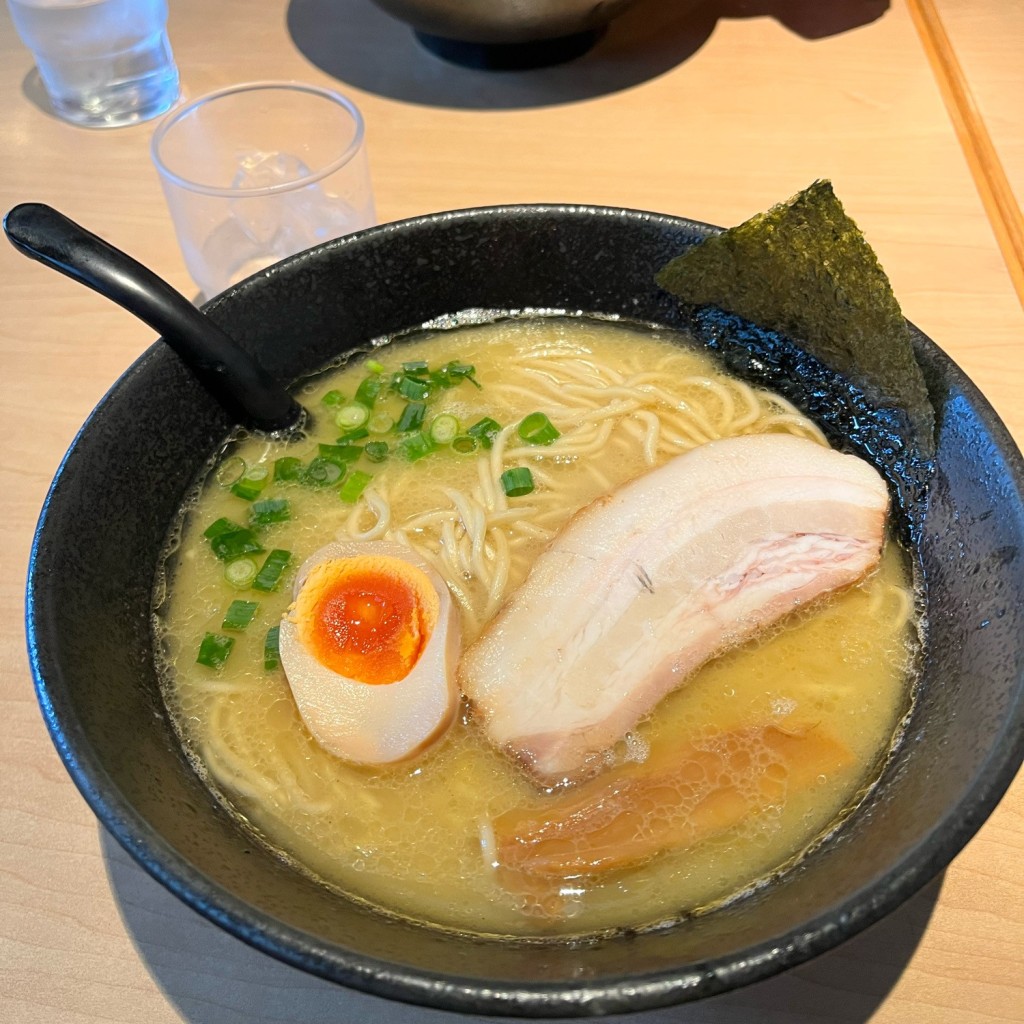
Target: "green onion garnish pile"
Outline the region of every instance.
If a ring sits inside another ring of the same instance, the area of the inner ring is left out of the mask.
[[[433,370],[426,361],[404,361],[399,370],[389,370],[377,360],[367,360],[365,375],[351,397],[336,388],[326,392],[320,400],[339,433],[333,443],[320,443],[311,459],[283,456],[268,464],[247,465],[237,454],[226,459],[216,471],[216,483],[247,504],[240,521],[222,516],[203,532],[215,557],[223,563],[225,583],[236,591],[273,592],[280,587],[293,560],[291,552],[265,542],[277,526],[292,519],[292,501],[278,490],[298,487],[335,490],[341,503],[355,504],[373,480],[371,469],[395,457],[414,462],[439,451],[464,456],[491,449],[503,425],[488,415],[466,426],[451,412],[432,412],[439,397],[466,382],[480,390],[473,365],[452,360]],[[231,653],[236,638],[258,615],[259,602],[240,598],[231,601],[224,613],[220,633],[207,632],[201,641],[197,662],[219,670]],[[528,414],[517,426],[517,437],[527,445],[546,446],[561,435],[544,412]],[[513,467],[501,474],[500,485],[509,498],[533,493],[535,484],[528,467]],[[278,626],[270,627],[264,643],[264,665],[268,670],[279,667]]]

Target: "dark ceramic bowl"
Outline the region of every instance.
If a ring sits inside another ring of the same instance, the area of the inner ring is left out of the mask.
[[[72,776],[100,820],[139,863],[189,905],[257,948],[299,968],[377,995],[461,1011],[530,1016],[602,1015],[694,1000],[762,979],[829,949],[891,911],[947,865],[991,812],[1022,762],[1024,471],[1019,453],[996,415],[969,381],[932,342],[913,332],[938,414],[938,459],[927,510],[911,495],[900,509],[901,528],[916,550],[930,624],[918,697],[902,744],[873,791],[841,829],[776,882],[724,908],[658,933],[624,935],[591,944],[524,945],[482,942],[388,919],[317,886],[250,839],[219,807],[186,762],[162,704],[153,663],[148,611],[158,553],[184,493],[230,427],[226,418],[163,344],[153,345],[114,386],[83,427],[61,467],[41,514],[28,585],[28,639],[38,694],[52,737]],[[739,372],[789,390],[839,438],[849,433],[856,408],[815,378],[821,369],[785,341],[713,312],[692,316],[653,284],[653,274],[667,259],[715,229],[698,223],[638,212],[584,207],[514,207],[442,214],[375,228],[291,258],[213,300],[205,309],[282,381],[292,381],[352,346],[467,308],[581,310],[693,328]],[[861,433],[855,445],[867,454],[874,444]]]
[[[602,28],[636,0],[494,0],[373,0],[383,9],[421,32],[453,40],[485,44],[520,44],[569,36]]]
[[[487,70],[521,70],[561,63],[581,56],[595,43],[608,24],[637,0],[464,0],[373,0],[386,12],[410,25],[421,42],[435,54],[454,63]]]

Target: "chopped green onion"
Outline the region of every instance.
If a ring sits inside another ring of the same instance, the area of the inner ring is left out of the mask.
[[[372,360],[367,360],[366,365],[367,369],[377,374],[382,374],[385,370],[385,366],[378,361],[370,359]]]
[[[475,379],[475,366],[451,361],[428,375],[431,386],[438,388],[450,389],[456,387],[463,380],[468,380],[479,389],[480,385]]]
[[[339,482],[345,473],[345,469],[338,462],[321,457],[315,457],[306,468],[303,475],[303,482],[309,486],[318,487],[327,486]]]
[[[287,521],[291,518],[290,502],[283,498],[269,498],[254,502],[250,508],[249,515],[250,525],[256,528]]]
[[[302,462],[299,458],[291,456],[287,456],[275,460],[274,467],[274,480],[284,482],[297,481],[301,479],[303,475],[303,466]]]
[[[443,445],[449,444],[458,436],[460,427],[458,420],[454,415],[442,414],[435,417],[431,422],[429,432],[430,437],[436,444]]]
[[[221,625],[221,629],[233,631],[242,631],[250,624],[259,607],[259,603],[254,601],[246,601],[237,599],[232,601],[227,610]]]
[[[219,533],[210,539],[211,550],[218,559],[228,562],[249,554],[261,553],[264,549],[257,536],[252,530],[247,528],[238,527],[233,530]]]
[[[467,429],[467,434],[472,437],[476,438],[484,448],[489,449],[492,447],[494,437],[500,432],[501,426],[492,417],[485,417]]]
[[[467,434],[463,434],[454,438],[451,443],[451,448],[459,454],[471,454],[476,451],[479,446],[478,441],[473,437]]]
[[[234,532],[243,528],[240,525],[225,517],[221,517],[209,526],[204,532],[203,536],[212,541],[222,534]]]
[[[349,503],[355,503],[366,487],[372,479],[372,475],[360,470],[354,470],[346,479],[344,483],[340,489],[339,494],[342,500]]]
[[[367,427],[359,427],[354,429],[347,431],[342,435],[337,438],[336,443],[339,445],[343,445],[366,438],[369,434]]]
[[[386,386],[386,379],[376,372],[375,374],[364,379],[360,384],[355,394],[354,401],[366,407],[371,408]]]
[[[267,466],[255,466],[248,469],[245,473],[230,489],[233,494],[246,500],[252,501],[260,494],[270,481],[270,474]]]
[[[399,441],[396,446],[396,450],[410,461],[417,461],[433,451],[435,446],[428,436],[419,431],[410,434]]]
[[[365,405],[357,401],[343,405],[337,412],[335,416],[335,425],[343,429],[351,429],[361,427],[367,422],[370,416],[370,409]]]
[[[426,361],[419,360],[419,361],[402,362],[402,369],[406,374],[410,374],[414,376],[422,376],[427,374],[429,367]]]
[[[395,424],[394,418],[385,413],[375,413],[371,418],[367,425],[370,431],[377,434],[386,433],[392,430]]]
[[[535,412],[523,418],[518,428],[518,434],[521,439],[532,445],[548,445],[562,435],[543,412]]]
[[[264,670],[272,670],[278,668],[280,664],[280,656],[279,643],[280,625],[276,625],[268,629],[265,639],[263,656],[264,658]]]
[[[216,475],[216,482],[223,487],[229,487],[241,479],[247,469],[245,461],[239,456],[232,456],[225,461],[218,469]]]
[[[389,453],[389,447],[387,443],[382,441],[371,441],[366,444],[363,449],[364,454],[369,461],[376,463],[384,462],[387,458]]]
[[[513,467],[501,473],[500,481],[505,494],[510,497],[519,497],[530,493],[535,489],[531,471],[526,467]]]
[[[262,567],[251,585],[255,589],[267,592],[272,591],[276,588],[291,558],[291,552],[286,550],[274,549],[268,555]]]
[[[321,402],[330,407],[339,406],[346,402],[344,394],[340,391],[336,389],[332,389],[322,397]]]
[[[220,669],[226,661],[231,652],[235,642],[234,638],[207,632],[201,642],[196,662],[212,669]]]
[[[344,468],[350,463],[358,460],[362,453],[362,449],[358,445],[339,444],[326,444],[322,443],[318,445],[319,458],[332,462]]]
[[[256,562],[252,559],[247,557],[242,557],[227,563],[224,569],[224,575],[227,582],[232,586],[238,589],[244,589],[249,587],[257,575],[258,569]]]
[[[410,402],[404,409],[400,417],[396,426],[396,430],[400,433],[405,433],[419,430],[422,425],[425,415],[426,407],[423,402]]]
[[[429,397],[430,389],[427,383],[410,376],[402,375],[398,379],[395,385],[396,392],[411,402],[423,402]]]
[[[443,386],[454,387],[462,380],[467,380],[474,385],[477,389],[482,390],[481,385],[475,380],[475,366],[451,361],[438,371],[441,378],[448,382]]]

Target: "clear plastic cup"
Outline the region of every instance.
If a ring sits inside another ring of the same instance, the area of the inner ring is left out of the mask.
[[[366,155],[363,120],[356,106],[332,90],[291,82],[254,82],[227,88],[203,97],[171,113],[155,130],[151,150],[188,270],[207,299],[249,275],[292,254],[375,223],[375,211]]]
[[[166,32],[167,0],[7,0],[13,23],[24,43],[32,52],[41,78],[55,112],[65,120],[88,127],[117,127],[147,120],[165,113],[179,96],[179,77]]]

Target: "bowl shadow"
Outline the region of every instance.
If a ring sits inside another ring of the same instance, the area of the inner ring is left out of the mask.
[[[881,17],[889,7],[889,0],[743,0],[642,0],[612,21],[595,45],[584,55],[565,63],[527,70],[497,71],[460,66],[441,59],[420,45],[409,25],[383,12],[369,0],[289,0],[286,26],[297,49],[315,66],[342,83],[376,95],[417,105],[480,110],[529,108],[576,102],[618,92],[656,78],[689,59],[706,43],[720,19],[772,17],[805,40],[818,40],[863,26]]]
[[[500,1018],[462,1015],[391,1001],[344,988],[274,960],[217,927],[185,905],[141,868],[103,827],[99,826],[101,850],[116,906],[142,962],[169,1002],[188,1024],[326,1024],[344,1021],[372,1021],[376,1024],[440,1024]],[[938,899],[943,880],[941,874],[890,915],[841,945],[781,975],[699,1002],[604,1019],[642,1024],[739,1024],[754,1020],[764,1024],[863,1024],[871,1019],[899,979],[920,942]]]

